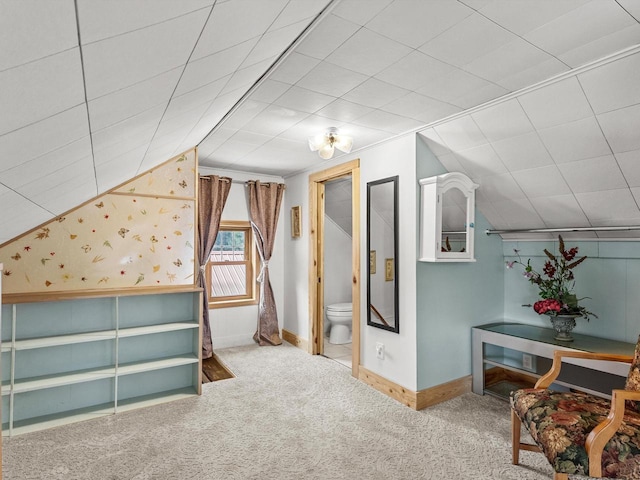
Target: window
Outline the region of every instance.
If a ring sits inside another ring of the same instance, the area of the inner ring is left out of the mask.
[[[257,291],[254,271],[256,252],[251,228],[249,222],[235,221],[222,221],[206,268],[209,302],[210,308],[216,308],[257,304]]]

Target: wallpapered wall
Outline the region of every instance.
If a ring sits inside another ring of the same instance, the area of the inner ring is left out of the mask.
[[[3,293],[32,293],[194,284],[194,250],[195,242],[197,161],[195,149],[172,159],[125,184],[7,243],[0,248],[0,263],[4,263],[3,282]]]

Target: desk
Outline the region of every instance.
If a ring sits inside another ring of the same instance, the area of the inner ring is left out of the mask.
[[[630,355],[634,354],[635,344],[578,334],[572,334],[575,340],[571,342],[561,342],[554,339],[555,332],[551,329],[516,323],[495,323],[472,328],[472,358],[473,392],[481,395],[486,393],[502,397],[508,396],[508,392],[516,388],[532,387],[536,380],[549,370],[555,350],[568,350]],[[624,388],[624,383],[629,370],[629,365],[621,362],[610,362],[579,359],[565,359],[559,378],[553,385],[553,389],[574,389],[608,398],[613,388]]]

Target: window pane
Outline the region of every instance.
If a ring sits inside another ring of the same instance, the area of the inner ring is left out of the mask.
[[[222,230],[218,232],[211,256],[211,261],[219,262],[228,261],[245,261],[245,231],[229,231]]]
[[[210,296],[214,297],[246,295],[246,265],[212,265],[211,270],[211,284],[212,291]]]

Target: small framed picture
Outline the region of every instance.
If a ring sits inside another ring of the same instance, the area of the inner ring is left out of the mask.
[[[292,238],[297,238],[301,237],[301,206],[295,206],[291,208],[291,234]]]
[[[385,261],[385,280],[388,281],[393,281],[394,279],[394,259],[392,258],[387,258]]]
[[[376,272],[376,253],[375,249],[370,251],[370,256],[369,273],[371,274],[375,274]]]

